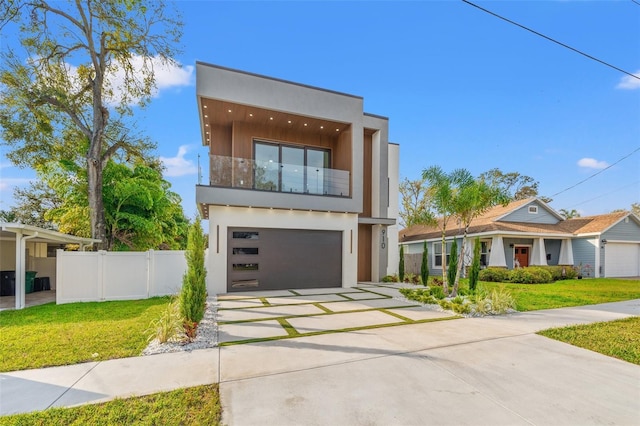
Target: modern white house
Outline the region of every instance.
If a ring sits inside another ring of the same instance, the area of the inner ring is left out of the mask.
[[[481,247],[481,266],[512,269],[516,267],[558,265],[576,268],[583,274],[590,277],[640,277],[640,218],[632,213],[623,211],[594,216],[565,219],[542,200],[535,198],[512,201],[506,206],[496,206],[473,220],[469,228],[465,253],[461,258],[465,265],[470,265],[473,255],[474,240],[478,237]],[[441,236],[441,225],[415,225],[400,231],[400,244],[404,246],[404,253],[410,255],[421,254],[426,243],[429,255],[428,260],[430,271],[434,274],[441,273],[443,259],[447,264],[454,238],[460,248],[462,244],[463,232],[455,223],[447,227],[446,233],[444,257]]]
[[[208,291],[212,294],[242,291],[356,286],[358,282],[376,281],[396,271],[398,263],[397,201],[399,146],[388,142],[388,118],[365,113],[361,97],[199,62],[196,65],[198,110],[203,144],[209,147],[209,183],[196,186],[196,198],[201,214],[209,222]]]

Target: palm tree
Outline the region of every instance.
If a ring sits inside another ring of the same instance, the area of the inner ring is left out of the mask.
[[[457,169],[449,174],[445,173],[440,166],[432,166],[423,170],[422,178],[428,182],[430,189],[431,203],[435,212],[441,218],[437,225],[441,231],[442,255],[442,269],[443,289],[446,295],[448,293],[447,271],[446,258],[446,231],[448,223],[455,212],[455,199],[457,190],[460,183],[465,181],[469,172],[463,169]]]
[[[576,218],[581,216],[579,212],[577,210],[573,209],[569,211],[570,210],[564,209],[560,209],[559,211],[560,215],[564,217],[565,219],[569,219]]]
[[[453,202],[453,214],[460,224],[463,229],[463,235],[456,275],[451,296],[456,296],[457,294],[461,272],[464,262],[464,256],[466,248],[467,236],[470,225],[473,220],[484,213],[491,208],[499,204],[506,205],[510,200],[509,194],[502,188],[490,185],[483,179],[473,179],[470,173],[464,170],[465,173],[461,172],[458,183],[458,187]]]

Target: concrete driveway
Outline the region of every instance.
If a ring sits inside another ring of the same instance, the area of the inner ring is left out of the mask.
[[[640,367],[632,364],[538,336],[534,332],[550,327],[617,319],[640,314],[640,300],[610,304],[513,314],[506,316],[431,322],[222,347],[220,351],[220,386],[224,425],[460,425],[464,424],[531,425],[640,424]]]

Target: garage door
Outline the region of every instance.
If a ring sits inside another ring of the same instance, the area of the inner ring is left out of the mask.
[[[640,276],[640,244],[607,243],[605,247],[605,277],[633,277]]]
[[[227,288],[229,292],[242,291],[310,288],[342,287],[342,231],[301,230],[254,228],[228,228],[228,240]]]

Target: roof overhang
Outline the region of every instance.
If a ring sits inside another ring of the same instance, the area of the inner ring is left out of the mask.
[[[84,246],[88,246],[101,241],[97,239],[79,237],[63,233],[34,226],[17,223],[0,223],[0,240],[15,240],[17,234],[20,234],[24,236],[30,236],[30,242],[36,242],[55,243],[64,244],[78,244]]]

